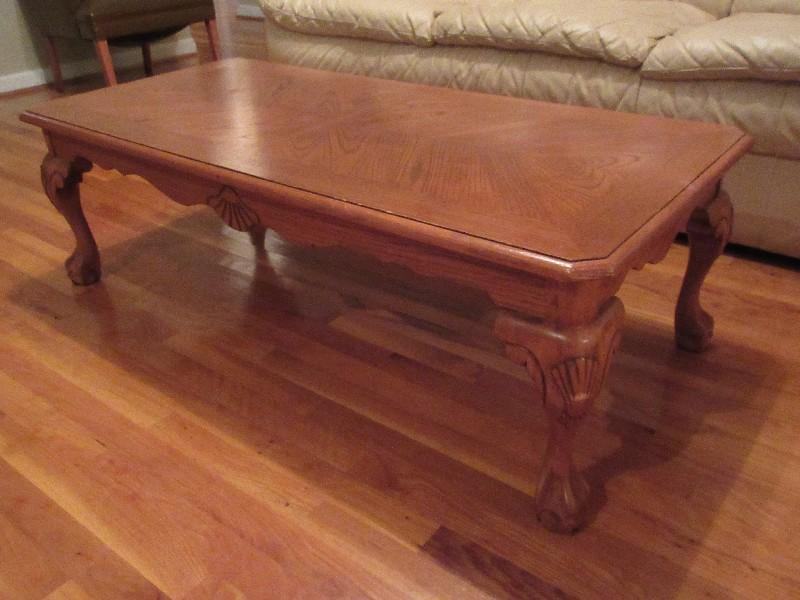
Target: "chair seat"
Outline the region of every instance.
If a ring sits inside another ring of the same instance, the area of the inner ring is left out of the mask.
[[[110,45],[124,47],[139,47],[144,44],[151,43],[158,41],[173,35],[182,29],[184,26],[178,26],[151,32],[127,35],[109,39]]]
[[[77,23],[82,37],[89,40],[104,39],[115,39],[115,43],[141,34],[152,35],[171,30],[172,33],[192,23],[214,18],[214,6],[210,0],[140,0],[133,2],[126,0],[87,0],[79,8],[76,14]],[[154,36],[151,40],[160,38]]]

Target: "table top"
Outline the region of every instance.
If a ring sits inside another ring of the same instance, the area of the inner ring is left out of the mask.
[[[327,72],[245,59],[231,59],[48,102],[26,112],[22,119],[45,127],[48,119],[199,162],[314,193],[336,203],[354,204],[382,213],[566,262],[606,259],[658,215],[674,209],[675,201],[715,165],[727,167],[749,148],[750,138],[734,127],[592,109]]]

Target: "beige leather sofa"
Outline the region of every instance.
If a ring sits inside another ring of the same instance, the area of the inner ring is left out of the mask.
[[[736,167],[725,182],[737,208],[734,242],[800,258],[800,0],[469,0],[260,0],[267,19],[267,58],[276,61],[397,79],[609,109],[735,124],[755,136],[755,148]]]

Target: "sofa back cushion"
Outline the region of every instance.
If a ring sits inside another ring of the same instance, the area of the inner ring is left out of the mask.
[[[659,0],[535,0],[486,1],[455,5],[442,11],[435,20],[434,39],[436,44],[485,47],[537,51],[600,60],[608,63],[631,67],[639,67],[659,40],[685,27],[697,26],[714,20],[713,16],[693,6],[684,3]]]
[[[719,18],[727,16],[731,13],[732,5],[736,0],[677,0],[692,5]]]
[[[733,13],[746,12],[758,12],[777,13],[800,14],[800,0],[734,0],[732,10]]]
[[[650,54],[642,68],[643,77],[684,80],[693,79],[755,79],[785,81],[800,81],[800,15],[757,13],[738,13],[729,17],[701,26],[681,31],[661,41]]]
[[[448,6],[462,4],[464,0],[260,0],[262,10],[268,18],[283,28],[307,34],[350,37],[380,41],[428,46],[433,45],[433,23],[437,13]]]

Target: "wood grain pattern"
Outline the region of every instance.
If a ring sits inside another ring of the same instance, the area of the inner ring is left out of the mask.
[[[568,600],[572,597],[556,586],[542,580],[508,560],[489,551],[472,541],[443,526],[426,542],[422,549],[448,568],[468,580],[479,583],[485,589],[490,590],[494,598],[514,600]]]
[[[350,204],[476,238],[489,240],[525,252],[572,262],[606,259],[608,268],[619,268],[619,257],[611,257],[648,222],[678,215],[683,223],[698,202],[697,193],[707,184],[716,184],[730,164],[743,154],[752,141],[736,128],[561,105],[341,74],[243,59],[232,59],[174,72],[156,80],[139,80],[124,87],[56,101],[32,109],[23,116],[27,121],[50,129],[53,119],[71,127],[70,137],[88,140],[90,132],[111,136],[177,156],[324,196],[332,206]],[[164,105],[172,107],[167,113],[156,110]],[[650,242],[651,234],[635,244]]]
[[[565,324],[586,322],[594,319],[600,306],[619,288],[622,277],[603,274],[598,281],[584,275],[577,277],[562,264],[509,250],[506,246],[431,227],[420,227],[418,223],[345,203],[336,205],[317,195],[235,173],[105,136],[88,143],[67,138],[60,124],[48,123],[50,144],[59,156],[88,159],[99,166],[142,176],[176,201],[186,205],[209,203],[209,199],[218,197],[222,186],[235,190],[241,200],[257,215],[260,222],[295,242],[327,246],[347,246],[411,268],[422,274],[444,277],[482,289],[492,297],[498,305]],[[225,206],[212,199],[214,205]]]
[[[797,506],[800,501],[800,347],[800,270],[796,262],[756,262],[724,253],[705,280],[703,302],[715,308],[717,342],[700,356],[675,350],[671,320],[689,250],[674,244],[662,263],[629,275],[617,294],[626,305],[626,330],[606,387],[583,424],[584,443],[575,447],[575,464],[597,488],[601,506],[579,536],[555,536],[535,524],[532,475],[545,448],[548,424],[531,400],[529,375],[505,357],[491,332],[492,305],[480,294],[345,251],[297,247],[270,232],[265,256],[257,257],[245,234],[228,230],[206,206],[180,207],[141,179],[96,168],[84,175],[81,202],[104,252],[104,282],[77,288],[63,274],[62,260],[74,247],[73,235],[42,193],[37,166],[46,150],[39,131],[18,122],[16,113],[54,94],[43,89],[34,95],[0,99],[0,512],[14,524],[23,555],[0,561],[0,595],[17,599],[40,589],[42,598],[74,581],[94,600],[224,597],[264,598],[264,590],[308,598],[332,596],[304,589],[305,558],[287,554],[278,571],[263,571],[252,552],[324,542],[345,552],[352,573],[371,573],[387,590],[356,584],[352,596],[458,599],[502,597],[510,582],[531,576],[568,596],[583,598],[788,598],[800,587]],[[236,510],[303,525],[298,529],[247,528],[219,517],[231,511],[231,491],[240,490]],[[476,575],[466,563],[440,563],[432,547],[471,548],[477,565],[484,558],[500,562]],[[163,462],[141,448],[153,438],[175,451]],[[198,519],[165,541],[165,524],[184,523],[181,508]],[[338,573],[324,564],[315,573],[319,581],[337,585]],[[202,573],[194,595],[181,583],[186,574]],[[100,490],[92,503],[75,501],[93,487]],[[107,458],[121,466],[109,476]],[[79,85],[101,87],[100,77]],[[56,470],[76,458],[78,467]]]

